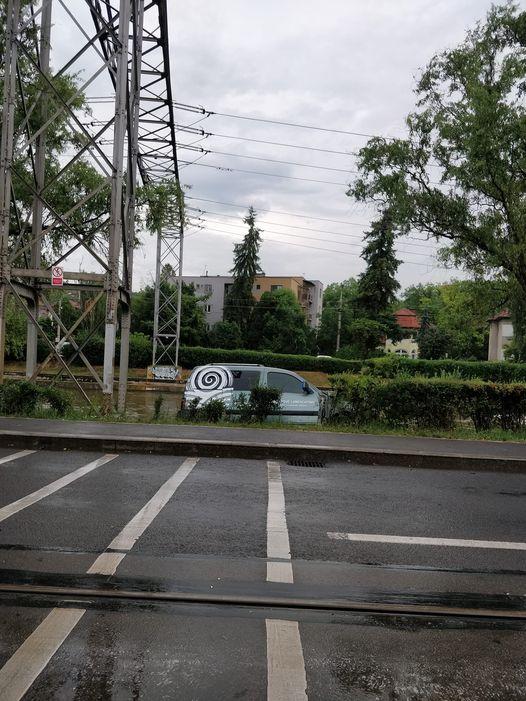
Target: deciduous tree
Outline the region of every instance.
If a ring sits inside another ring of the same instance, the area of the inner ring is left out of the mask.
[[[503,272],[512,282],[521,298],[526,300],[526,143],[524,89],[526,74],[526,13],[520,12],[515,2],[491,7],[485,21],[479,22],[460,45],[433,57],[419,79],[416,88],[417,107],[407,118],[407,138],[372,138],[359,154],[358,163],[360,175],[350,187],[349,194],[358,200],[376,202],[389,209],[396,227],[403,234],[415,229],[448,244],[444,253],[449,260],[476,273]],[[525,315],[516,314],[514,320],[519,335],[524,338]]]

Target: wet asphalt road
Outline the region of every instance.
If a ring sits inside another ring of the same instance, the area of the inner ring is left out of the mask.
[[[102,455],[79,452],[37,452],[2,463],[2,459],[19,451],[0,450],[0,583],[13,588],[0,593],[0,699],[266,699],[438,700],[526,699],[526,620],[462,615],[432,615],[421,609],[378,613],[331,609],[330,602],[360,602],[502,610],[524,609],[526,598],[526,496],[526,475],[425,470],[332,464],[317,469],[281,464],[271,470],[265,461],[200,459],[197,463],[170,456],[120,455],[97,464]],[[366,541],[364,535],[438,539],[432,543]],[[197,596],[202,603],[149,599],[149,592]],[[308,599],[325,603],[325,611],[301,604]],[[24,589],[27,585],[53,587],[45,593]],[[332,533],[353,534],[357,540],[335,539]],[[122,591],[137,593],[131,599],[120,596]],[[90,464],[86,474],[74,472]]]

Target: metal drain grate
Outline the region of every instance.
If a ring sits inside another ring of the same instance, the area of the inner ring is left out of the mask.
[[[321,461],[316,460],[298,459],[290,459],[287,464],[291,466],[301,467],[322,468],[326,467],[325,463]]]

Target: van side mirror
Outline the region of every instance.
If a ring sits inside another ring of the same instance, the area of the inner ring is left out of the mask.
[[[304,393],[308,394],[312,394],[313,392],[312,388],[309,385],[306,381],[304,381],[302,386]]]

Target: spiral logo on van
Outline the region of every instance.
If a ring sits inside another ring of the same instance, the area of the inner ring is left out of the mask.
[[[203,391],[212,391],[221,390],[231,386],[232,382],[231,373],[226,368],[220,367],[214,367],[212,368],[204,368],[197,373],[194,379],[195,389]]]

